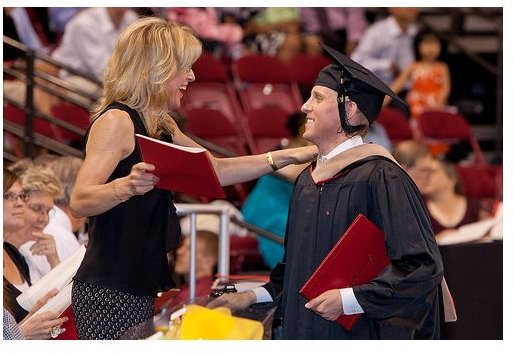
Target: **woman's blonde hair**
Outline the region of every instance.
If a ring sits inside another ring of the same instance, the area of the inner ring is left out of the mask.
[[[48,168],[42,167],[30,167],[20,176],[21,180],[22,189],[27,193],[34,192],[45,192],[51,195],[55,199],[60,198],[62,194],[62,184],[52,171]]]
[[[138,20],[128,27],[119,37],[114,52],[109,61],[104,74],[104,94],[100,101],[93,111],[92,120],[98,119],[108,105],[115,101],[121,102],[143,114],[150,136],[156,137],[162,132],[174,135],[174,125],[171,118],[168,114],[168,105],[167,84],[177,73],[187,71],[201,54],[202,45],[190,28],[153,17],[146,17]]]

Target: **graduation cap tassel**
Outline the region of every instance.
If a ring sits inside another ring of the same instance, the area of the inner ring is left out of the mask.
[[[343,133],[347,135],[352,136],[363,129],[366,126],[362,125],[353,126],[349,124],[347,119],[345,106],[346,100],[346,90],[341,82],[338,89],[338,99],[337,97],[341,126],[339,129],[338,133]]]

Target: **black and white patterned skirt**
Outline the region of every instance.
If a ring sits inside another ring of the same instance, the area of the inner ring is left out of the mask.
[[[72,308],[79,338],[88,340],[95,339],[117,339],[128,329],[152,318],[153,314],[153,304],[154,300],[152,296],[138,296],[116,290],[104,288],[100,286],[82,282],[75,280],[72,289]]]

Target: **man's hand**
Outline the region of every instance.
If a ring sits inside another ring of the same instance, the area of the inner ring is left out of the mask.
[[[317,297],[306,303],[305,307],[315,312],[322,317],[326,319],[331,321],[335,321],[343,312],[343,308],[342,304],[341,295],[339,289],[332,289],[323,293]]]
[[[232,310],[241,310],[245,309],[256,302],[256,297],[253,291],[246,291],[248,292],[236,293],[226,293],[215,299],[209,302],[207,305],[208,308],[226,307]]]

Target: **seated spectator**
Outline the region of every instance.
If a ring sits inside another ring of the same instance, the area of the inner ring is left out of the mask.
[[[41,7],[6,7],[4,10],[4,19],[7,17],[14,24],[16,35],[12,38],[19,41],[32,49],[48,55],[53,50],[54,44],[54,36],[48,25],[48,17],[47,8]]]
[[[52,58],[98,80],[102,79],[103,72],[112,53],[118,37],[124,29],[138,18],[134,11],[120,7],[118,8],[88,8],[81,11],[68,22],[61,43],[51,54]],[[69,81],[80,90],[95,97],[101,93],[101,87],[95,82],[59,69],[53,65],[42,61],[36,61],[36,69]],[[58,97],[40,89],[35,88],[34,93],[34,100],[35,108],[43,113],[52,115],[51,108],[60,101]],[[24,105],[25,99],[25,83],[18,80],[13,80],[9,87],[9,92],[4,91],[5,95]],[[66,93],[86,105],[90,105],[95,101],[78,94]]]
[[[220,226],[220,217],[216,214],[198,214],[196,222],[197,237],[196,252],[196,296],[204,295],[209,293],[214,280],[218,256],[218,250]],[[190,250],[190,217],[186,216],[180,222],[183,237],[184,237],[176,253],[175,261],[173,263],[174,271],[180,277],[179,281],[183,283],[180,287],[181,291],[167,307],[171,309],[172,307],[183,304],[189,299]],[[217,200],[209,204],[216,206],[228,206],[230,217],[242,218],[240,211],[227,201]],[[247,230],[229,221],[228,231],[230,236],[241,237],[246,237],[248,234]]]
[[[6,168],[10,171],[19,177],[29,168],[34,166],[33,160],[30,158],[25,158],[20,160],[16,162],[11,164]]]
[[[406,68],[391,85],[392,91],[399,92],[404,89],[407,83],[411,80],[411,86],[406,95],[406,101],[409,105],[410,109],[411,117],[416,118],[422,113],[427,110],[442,110],[446,107],[450,93],[451,87],[449,68],[447,64],[439,60],[441,52],[441,42],[435,33],[428,30],[423,30],[418,33],[414,40],[414,48],[417,60]]]
[[[491,206],[485,200],[471,199],[466,198],[463,194],[458,174],[455,168],[452,164],[442,160],[437,159],[433,159],[429,182],[423,193],[436,239],[442,237],[445,232],[451,232],[463,225],[476,222],[485,218],[491,217]]]
[[[79,158],[70,156],[59,157],[50,163],[49,167],[54,173],[61,183],[63,187],[63,194],[54,200],[54,211],[47,226],[44,228],[43,233],[54,236],[58,255],[60,260],[63,261],[73,254],[81,245],[74,233],[81,231],[87,218],[82,217],[78,218],[74,216],[69,205],[71,196],[77,175],[83,160]]]
[[[243,29],[239,24],[232,22],[222,23],[216,8],[211,7],[189,8],[181,7],[179,8],[171,8],[167,10],[167,19],[190,27],[198,36],[204,45],[207,51],[211,52],[217,57],[226,57],[233,60],[238,58],[242,52]]]
[[[195,296],[203,296],[210,293],[216,271],[218,252],[218,232],[214,233],[203,229],[198,229],[196,241],[196,281]],[[176,274],[183,278],[184,282],[180,287],[180,293],[166,306],[171,309],[176,306],[185,304],[189,299],[190,294],[189,289],[190,261],[190,235],[186,234],[176,253],[176,258],[174,270]]]
[[[369,69],[378,77],[387,84],[391,84],[401,71],[407,67],[413,62],[415,57],[412,43],[418,30],[415,24],[419,10],[415,8],[389,8],[390,15],[387,18],[377,21],[368,27],[351,56],[352,59]]]
[[[297,54],[301,52],[302,46],[302,40],[300,30],[300,13],[298,8],[291,7],[287,8],[275,7],[269,7],[265,8],[254,8],[251,16],[246,23],[244,28],[246,41],[249,45],[251,52],[274,56],[286,63]]]
[[[409,175],[413,180],[423,196],[428,185],[432,169],[432,161],[433,159],[427,146],[416,141],[409,140],[401,142],[397,145],[393,152],[393,156],[396,160]]]
[[[324,52],[318,42],[322,42],[349,56],[354,50],[368,25],[363,8],[341,7],[301,7],[301,21],[303,32],[303,39],[305,47],[305,53],[313,55],[322,55]]]
[[[15,245],[16,241],[12,236],[24,226],[24,205],[28,196],[23,192],[19,178],[9,170],[3,169],[3,232],[4,236],[3,249],[3,273],[4,339],[45,339],[50,338],[50,329],[54,326],[58,326],[66,321],[67,317],[59,318],[55,312],[45,312],[39,315],[31,317],[48,299],[57,293],[54,289],[40,299],[34,308],[29,312],[20,306],[16,300],[17,296],[27,289],[32,285],[28,266],[24,258],[19,252]]]
[[[54,199],[59,197],[62,192],[62,185],[51,170],[39,167],[33,167],[26,170],[21,177],[22,190],[28,195],[25,207],[25,223],[23,228],[16,232],[13,238],[15,239],[15,245],[26,260],[29,267],[31,280],[34,284],[43,276],[61,262],[57,252],[56,243],[54,237],[43,232],[49,221],[50,217],[54,212]]]
[[[419,9],[407,7],[403,8],[394,7],[389,9],[390,15],[386,18],[373,23],[365,32],[351,56],[352,59],[369,69],[380,79],[389,85],[396,79],[401,72],[411,64],[414,60],[413,40],[418,30],[415,24]],[[410,111],[400,104],[396,104],[394,101],[389,104],[401,110],[407,118],[410,116]],[[400,92],[402,98],[406,92]]]

